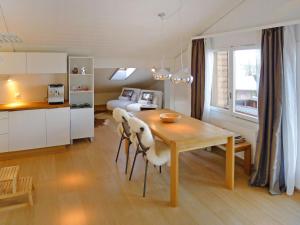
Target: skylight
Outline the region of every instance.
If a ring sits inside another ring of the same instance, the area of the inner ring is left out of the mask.
[[[111,80],[125,80],[137,69],[135,68],[120,68],[116,70],[112,75],[110,79]]]

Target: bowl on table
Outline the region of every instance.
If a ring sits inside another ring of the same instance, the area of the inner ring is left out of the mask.
[[[178,121],[181,117],[181,115],[176,113],[162,113],[161,115],[160,113],[160,118],[162,122],[167,123],[174,123]]]

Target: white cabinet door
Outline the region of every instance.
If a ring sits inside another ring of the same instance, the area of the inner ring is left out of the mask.
[[[3,134],[7,134],[8,132],[8,119],[0,119],[0,135]]]
[[[0,53],[0,74],[26,74],[26,53],[7,52],[4,52]]]
[[[9,112],[9,145],[10,151],[19,150],[31,149],[45,147],[46,145],[46,128],[45,109],[39,110],[28,110],[12,112]]]
[[[1,134],[0,137],[0,152],[5,152],[9,151],[8,135],[9,134]]]
[[[94,136],[94,112],[93,108],[83,108],[81,109],[71,109],[71,139],[88,138],[86,137],[93,138]]]
[[[47,147],[54,146],[70,144],[70,109],[71,108],[67,107],[66,108],[48,109],[46,112],[46,117],[47,139]]]
[[[37,52],[33,53],[27,53],[27,72],[30,74],[46,74],[63,73],[67,73],[67,54],[65,53],[40,53]]]

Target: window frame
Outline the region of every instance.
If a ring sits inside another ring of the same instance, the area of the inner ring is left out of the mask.
[[[231,46],[227,48],[219,48],[213,49],[213,54],[215,54],[215,52],[222,51],[227,51],[228,53],[228,89],[229,109],[226,109],[221,107],[210,105],[210,109],[216,112],[220,112],[227,115],[237,118],[256,123],[258,123],[258,117],[256,117],[249,115],[237,112],[235,112],[235,79],[234,72],[235,74],[234,67],[234,51],[239,50],[261,49],[261,46],[257,44],[250,44],[252,45]]]
[[[212,51],[214,59],[215,59],[215,53],[218,52],[224,51],[228,52],[228,97],[228,109],[226,108],[215,106],[210,104],[210,109],[211,109],[215,111],[219,111],[228,114],[231,109],[231,105],[230,92],[231,88],[230,73],[230,63],[231,59],[230,52],[228,48],[219,48],[217,49],[213,49]],[[216,71],[216,65],[214,62],[213,68],[213,72]],[[214,84],[212,82],[212,86],[211,86],[212,88]],[[211,98],[212,100],[212,95]],[[213,78],[212,81],[213,82]]]

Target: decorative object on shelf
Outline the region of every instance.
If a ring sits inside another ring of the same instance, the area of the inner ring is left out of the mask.
[[[172,75],[171,74],[165,67],[164,65],[165,57],[165,46],[163,49],[161,61],[161,65],[160,69],[157,70],[153,68],[152,70],[153,74],[153,78],[156,80],[166,80],[170,79]],[[163,42],[164,38],[164,21],[166,14],[163,12],[162,12],[157,15],[160,17],[161,21],[161,39]]]
[[[162,122],[167,123],[174,123],[178,121],[181,117],[182,116],[176,113],[162,113],[161,115],[160,113],[160,118]]]
[[[81,69],[81,74],[84,75],[86,74],[86,69],[87,68],[83,67]]]
[[[180,56],[181,62],[181,69],[171,77],[171,81],[175,84],[181,84],[179,83],[187,84],[191,84],[193,81],[193,76],[189,73],[188,69],[184,69],[183,62],[183,32],[180,39],[180,46],[181,52]],[[181,13],[183,6],[183,0],[180,1],[180,6],[178,12],[179,27],[180,26],[182,26]]]
[[[72,71],[72,74],[78,74],[78,68],[76,67],[74,67]]]

